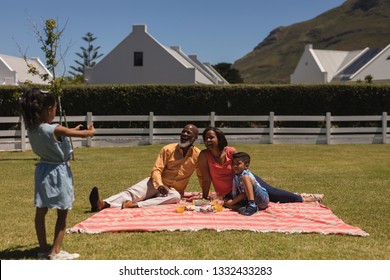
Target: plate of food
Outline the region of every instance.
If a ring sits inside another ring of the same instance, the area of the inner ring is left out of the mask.
[[[196,210],[196,206],[194,205],[186,205],[185,208],[186,211],[195,211]]]
[[[197,206],[210,205],[210,201],[206,199],[194,199],[193,202],[194,205]]]

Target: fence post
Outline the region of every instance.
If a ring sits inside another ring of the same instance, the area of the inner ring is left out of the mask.
[[[21,151],[24,152],[26,151],[26,131],[24,122],[23,117],[24,116],[20,116],[20,129],[21,137],[20,135],[21,139]]]
[[[210,126],[215,127],[215,112],[211,112],[210,117]]]
[[[383,144],[387,144],[387,115],[388,117],[387,112],[383,112],[382,115],[382,142]]]
[[[154,116],[153,112],[150,112],[149,115],[149,143],[151,146],[154,142],[153,132],[154,128]]]
[[[92,123],[92,112],[87,112],[87,122],[86,120],[87,126]],[[92,145],[92,137],[87,137],[87,141],[86,145],[87,147],[91,147]]]
[[[274,112],[270,112],[269,119],[269,142],[270,144],[274,144]]]
[[[331,144],[331,114],[332,113],[328,112],[326,114],[326,142],[327,144]]]

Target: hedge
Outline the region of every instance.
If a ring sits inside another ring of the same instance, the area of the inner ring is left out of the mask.
[[[114,85],[88,86],[65,86],[62,100],[62,104],[68,116],[75,115],[83,115],[90,111],[97,115],[145,115],[152,111],[156,115],[205,115],[213,111],[220,115],[268,115],[271,111],[278,115],[323,115],[329,111],[334,115],[378,115],[384,112],[390,112],[390,84],[322,84],[320,85],[227,85],[223,86],[191,85]],[[14,86],[0,86],[0,116],[13,116],[18,115],[18,98],[25,88]]]

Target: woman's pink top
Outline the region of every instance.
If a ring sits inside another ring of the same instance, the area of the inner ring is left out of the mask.
[[[224,196],[232,191],[232,184],[234,172],[232,168],[232,155],[235,151],[235,149],[231,147],[227,146],[225,149],[226,155],[226,159],[223,165],[218,164],[209,150],[207,150],[206,154],[213,186],[215,191],[220,195]]]

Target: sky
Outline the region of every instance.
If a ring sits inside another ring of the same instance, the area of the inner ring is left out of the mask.
[[[35,24],[41,31],[47,19],[55,19],[64,31],[61,42],[62,54],[66,48],[65,58],[66,71],[70,71],[70,66],[76,66],[75,60],[81,60],[75,53],[82,53],[81,46],[85,47],[87,43],[81,39],[88,31],[98,38],[94,42],[94,46],[100,46],[99,53],[106,55],[131,33],[133,25],[145,24],[149,34],[166,47],[175,46],[180,46],[183,52],[189,55],[196,54],[200,61],[215,64],[222,62],[232,63],[250,52],[262,41],[266,38],[271,31],[280,26],[286,26],[311,19],[329,10],[341,5],[345,0],[223,0],[127,0],[93,1],[71,0],[63,1],[53,0],[49,1],[13,0],[1,3],[0,27],[2,26],[0,46],[0,54],[16,56],[21,56],[21,52],[29,57],[38,57],[44,62],[44,54],[33,30]]]

